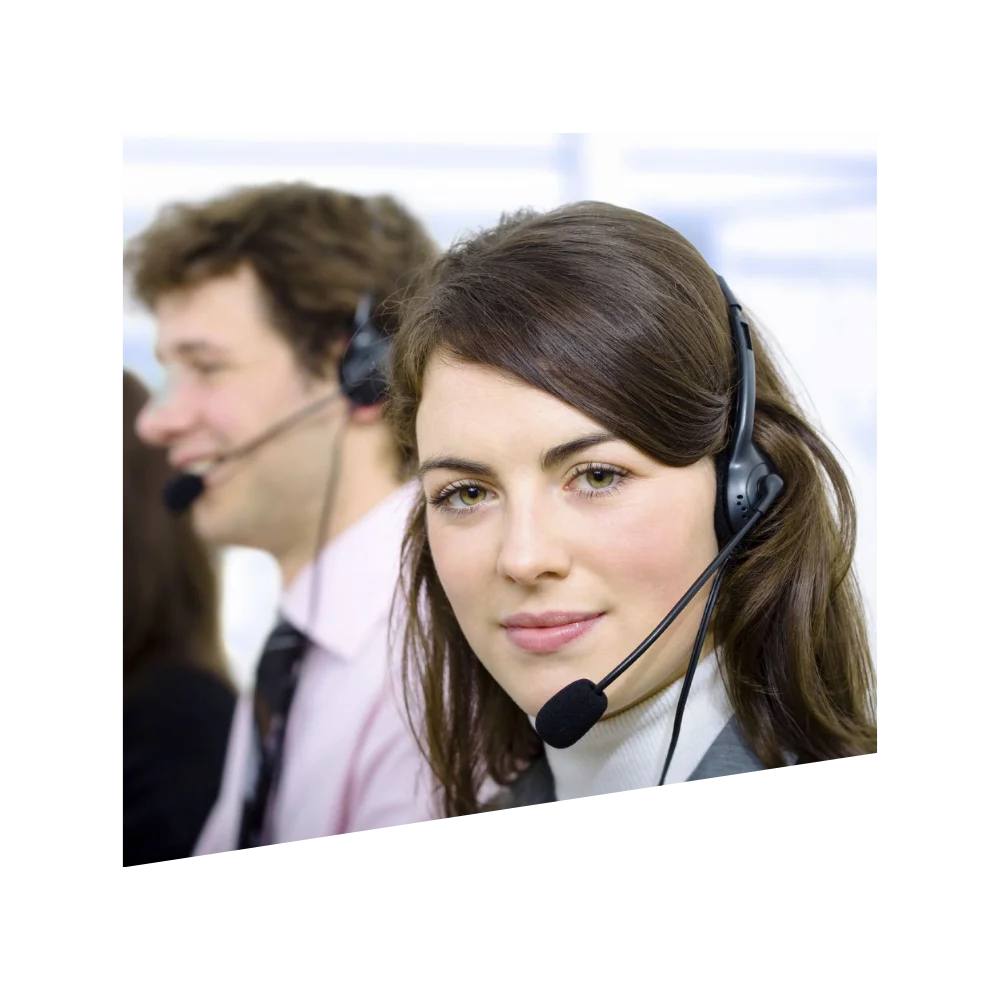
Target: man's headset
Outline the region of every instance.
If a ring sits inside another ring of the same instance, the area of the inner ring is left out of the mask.
[[[719,554],[651,634],[598,684],[586,679],[575,680],[552,696],[539,710],[534,727],[543,741],[555,749],[570,747],[586,734],[605,712],[608,702],[605,689],[646,652],[715,573],[717,573],[701,622],[677,706],[672,737],[659,784],[663,782],[677,742],[684,706],[722,581],[724,563],[776,500],[784,485],[774,466],[752,441],[756,397],[755,364],[749,326],[741,306],[722,277],[717,275],[726,303],[733,346],[737,364],[737,376],[731,413],[731,433],[728,447],[717,462],[717,490],[715,528],[720,548]]]
[[[352,409],[373,405],[381,401],[387,389],[387,367],[390,344],[389,338],[375,322],[372,315],[372,297],[364,294],[359,300],[353,320],[351,338],[339,364],[339,392],[321,398],[269,427],[251,440],[219,457],[210,471],[222,464],[247,455],[279,435],[343,396]],[[165,488],[163,498],[168,509],[180,513],[191,507],[205,489],[205,474],[183,473],[173,478]]]

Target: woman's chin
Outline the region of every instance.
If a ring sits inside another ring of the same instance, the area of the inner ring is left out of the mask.
[[[583,676],[577,672],[567,673],[563,676],[547,678],[542,682],[540,678],[535,683],[525,684],[519,684],[515,687],[511,686],[505,686],[506,691],[526,715],[533,719],[537,716],[542,707],[556,694],[569,684]]]
[[[603,676],[602,669],[609,660],[608,656],[594,655],[581,656],[529,657],[516,653],[512,655],[508,640],[504,638],[504,645],[485,648],[480,660],[495,680],[526,715],[534,719],[547,701],[568,685],[582,678],[598,680]]]

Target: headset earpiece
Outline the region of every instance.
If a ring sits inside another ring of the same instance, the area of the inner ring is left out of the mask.
[[[372,317],[372,301],[370,296],[364,295],[360,299],[355,313],[352,336],[341,359],[339,369],[341,389],[353,406],[371,406],[381,401],[387,389],[387,369],[390,346],[389,338],[375,323]]]
[[[776,470],[752,440],[756,399],[755,363],[749,325],[743,314],[742,307],[722,277],[716,275],[726,301],[731,335],[737,363],[737,380],[734,390],[731,438],[726,451],[717,458],[717,495],[715,517],[715,528],[720,547],[738,532],[761,498],[760,489],[763,479]]]

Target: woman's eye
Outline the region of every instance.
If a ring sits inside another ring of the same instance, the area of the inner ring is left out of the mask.
[[[572,481],[576,489],[583,491],[606,491],[619,484],[623,477],[622,473],[614,469],[602,467],[590,467],[579,472]]]
[[[446,498],[449,506],[454,507],[471,507],[479,504],[487,495],[486,491],[482,486],[469,485],[460,487],[453,492]]]
[[[616,473],[608,469],[595,468],[587,471],[582,475],[588,485],[596,489],[604,488],[612,484],[616,478]]]

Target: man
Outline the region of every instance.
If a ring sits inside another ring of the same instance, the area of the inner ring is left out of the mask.
[[[436,250],[423,228],[392,198],[364,199],[302,183],[238,190],[203,204],[171,206],[129,244],[124,260],[133,293],[156,315],[156,353],[167,372],[167,389],[136,421],[141,438],[164,449],[177,472],[203,475],[205,488],[191,507],[196,530],[212,544],[260,548],[276,558],[283,579],[279,623],[259,662],[254,696],[241,699],[234,716],[220,795],[195,848],[195,854],[344,833],[430,818],[429,784],[399,701],[388,643],[388,619],[398,577],[400,547],[414,487],[400,481],[391,436],[381,417],[381,403],[349,407],[340,386],[338,363],[365,313],[390,337],[398,325],[400,301]],[[219,460],[245,445],[251,446],[225,462]]]

